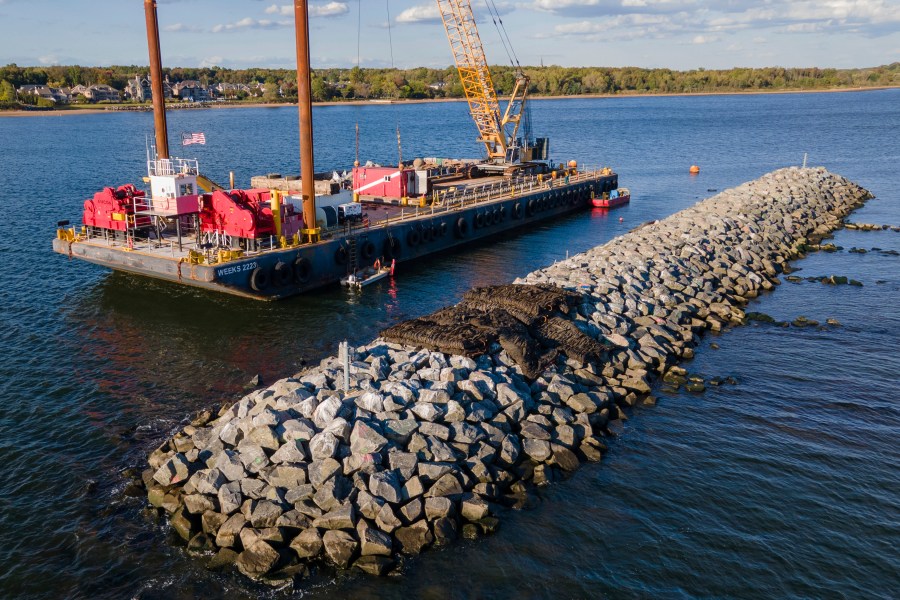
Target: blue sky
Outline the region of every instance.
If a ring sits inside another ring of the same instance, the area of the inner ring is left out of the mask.
[[[900,61],[900,0],[473,0],[489,62],[503,64],[509,61],[484,2],[490,2],[500,12],[521,64],[665,67],[677,69],[775,66],[862,67]],[[0,0],[0,64],[147,64],[142,0]],[[268,0],[159,0],[163,61],[166,66],[293,67],[293,4]],[[391,40],[395,66],[446,67],[452,62],[434,0],[311,0],[312,52],[314,67],[355,66],[358,47],[361,66],[391,66]]]

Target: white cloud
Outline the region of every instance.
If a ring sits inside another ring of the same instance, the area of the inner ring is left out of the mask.
[[[325,4],[313,5],[308,6],[309,15],[311,18],[330,17],[334,17],[349,13],[348,3],[333,1]],[[272,4],[265,9],[265,14],[279,14],[283,16],[294,15],[294,9],[293,5],[284,5]]]
[[[402,11],[395,20],[399,23],[412,23],[435,22],[441,22],[441,15],[439,9],[435,3],[414,6]]]
[[[275,29],[292,26],[293,22],[289,20],[281,20],[277,21],[266,19],[254,19],[249,16],[233,23],[223,24],[218,24],[213,27],[211,31],[217,33],[240,30],[255,29]]]
[[[433,2],[428,2],[430,3],[413,6],[402,11],[396,18],[396,22],[405,24],[420,23],[440,23],[442,19],[438,6]],[[485,0],[475,0],[474,5],[473,12],[479,21],[490,19],[496,9],[496,14],[503,15],[507,14],[515,10],[516,5],[511,2],[505,1],[491,1],[490,11]]]
[[[700,34],[702,35],[697,35],[692,38],[691,43],[696,45],[700,45],[712,43],[719,41],[721,38],[715,35],[704,35]]]
[[[171,24],[164,27],[163,30],[167,32],[199,32],[203,30],[201,28],[194,25],[189,25],[182,23],[174,23],[176,24]]]

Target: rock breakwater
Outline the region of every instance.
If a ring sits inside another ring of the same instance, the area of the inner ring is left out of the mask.
[[[628,407],[647,399],[658,377],[677,384],[687,373],[675,363],[691,357],[702,333],[745,321],[744,305],[762,291],[774,289],[787,264],[841,225],[842,219],[871,195],[864,189],[823,169],[783,169],[722,193],[660,221],[647,224],[608,243],[517,280],[514,285],[472,290],[459,305],[389,329],[373,342],[353,350],[348,374],[335,356],[316,367],[252,393],[215,414],[203,413],[152,453],[143,478],[150,504],[165,511],[174,529],[192,551],[210,554],[210,568],[233,565],[248,577],[279,581],[294,578],[319,562],[381,575],[397,567],[403,557],[462,537],[473,538],[495,531],[499,506],[523,506],[529,486],[561,480],[584,461],[600,461],[612,423],[625,417]]]

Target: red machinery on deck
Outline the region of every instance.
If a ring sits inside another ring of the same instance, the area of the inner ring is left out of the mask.
[[[261,189],[235,190],[228,191],[217,190],[209,194],[203,194],[200,198],[200,228],[203,233],[223,233],[234,238],[257,239],[278,234],[278,229],[273,212],[273,200],[270,190]],[[281,235],[290,238],[302,228],[302,210],[290,202],[275,202],[281,213]]]
[[[146,208],[145,192],[137,189],[130,183],[117,188],[107,187],[94,194],[93,198],[84,202],[83,224],[88,227],[119,231],[150,226],[151,222],[148,216],[135,216],[135,211]]]

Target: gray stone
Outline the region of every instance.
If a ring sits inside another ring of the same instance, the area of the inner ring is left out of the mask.
[[[353,566],[371,575],[378,576],[383,576],[393,568],[395,564],[394,560],[386,556],[372,555],[367,556],[362,556],[355,561]]]
[[[348,532],[340,530],[330,530],[325,532],[322,539],[324,547],[325,553],[334,565],[344,569],[348,567],[359,545],[357,541]]]
[[[245,497],[253,499],[259,499],[263,498],[266,486],[265,482],[259,479],[254,479],[249,477],[234,483],[239,483],[241,492]]]
[[[408,443],[411,436],[418,428],[418,422],[413,418],[402,420],[389,420],[385,422],[383,433],[388,439],[405,446]]]
[[[539,463],[545,461],[550,458],[551,454],[550,444],[548,441],[535,439],[530,439],[526,438],[523,442],[523,451],[533,460]]]
[[[267,500],[262,500],[258,502],[253,510],[250,520],[252,527],[260,529],[270,527],[274,527],[279,517],[282,515],[283,511],[279,506],[272,502]]]
[[[317,428],[322,430],[333,420],[337,417],[342,407],[342,401],[334,396],[330,396],[318,405],[313,414],[313,421]]]
[[[228,520],[228,516],[224,514],[210,510],[205,512],[201,516],[201,526],[203,531],[209,535],[215,537],[223,523]]]
[[[475,495],[468,495],[461,500],[460,507],[460,512],[463,518],[471,522],[475,522],[480,520],[489,515],[489,504],[482,498]]]
[[[225,449],[216,458],[215,463],[215,468],[219,470],[229,481],[236,481],[246,477],[246,471],[243,464],[240,459],[238,453],[231,450]]]
[[[336,476],[322,484],[313,496],[313,501],[318,507],[327,512],[339,507],[342,503],[348,492],[348,485],[345,479],[340,476]]]
[[[307,475],[305,464],[303,467],[292,465],[283,464],[272,467],[261,474],[268,483],[272,486],[288,489],[293,488],[306,483]]]
[[[526,421],[522,423],[520,432],[522,437],[527,439],[550,440],[552,435],[542,426],[532,421]]]
[[[294,538],[289,547],[294,550],[300,559],[311,559],[316,557],[321,553],[323,546],[322,539],[315,527],[304,530]]]
[[[507,383],[501,383],[496,386],[497,394],[497,401],[501,407],[507,407],[519,402],[525,402],[529,399],[525,394]]]
[[[569,471],[573,471],[577,469],[579,465],[579,461],[576,455],[570,450],[564,446],[557,444],[551,444],[551,448],[553,456],[553,461],[564,470]]]
[[[188,462],[184,455],[180,453],[176,453],[158,468],[153,477],[157,482],[164,486],[174,485],[180,482],[187,480],[190,475],[190,467]]]
[[[572,396],[566,400],[566,404],[573,410],[577,412],[590,414],[595,412],[598,410],[598,406],[588,394],[584,393],[580,393]]]
[[[245,517],[238,512],[230,517],[222,524],[217,532],[215,542],[218,547],[232,547],[239,537],[239,533],[245,526],[247,521]]]
[[[349,443],[349,437],[351,430],[350,424],[342,417],[335,417],[322,431],[330,433],[342,442]]]
[[[248,439],[263,448],[268,449],[273,451],[278,449],[280,445],[279,439],[274,427],[266,425],[266,426],[256,427],[249,432]]]
[[[443,517],[434,521],[433,526],[435,543],[438,545],[445,545],[450,543],[457,539],[458,535],[458,524],[456,519],[452,517]]]
[[[411,411],[418,417],[424,421],[431,422],[438,420],[443,414],[442,410],[432,403],[422,402],[412,407]]]
[[[414,453],[404,452],[390,452],[388,455],[388,462],[391,469],[397,471],[403,479],[408,479],[413,476],[416,471],[418,463],[418,458]]]
[[[268,458],[262,447],[248,439],[244,439],[239,444],[237,448],[240,460],[247,472],[254,474],[259,472],[269,464]]]
[[[219,489],[227,480],[217,468],[205,469],[198,471],[191,476],[189,482],[198,493],[209,495],[216,495]]]
[[[402,525],[401,521],[395,515],[389,504],[384,504],[380,509],[375,519],[376,524],[378,528],[387,533],[391,533],[398,527]]]
[[[321,516],[313,521],[313,526],[323,529],[353,529],[356,522],[356,515],[352,503],[347,503]]]
[[[183,501],[188,512],[194,515],[216,510],[216,504],[208,497],[201,494],[192,494],[183,496]]]
[[[239,509],[243,501],[243,497],[240,488],[240,482],[231,482],[220,487],[218,494],[219,508],[223,514],[229,514],[233,513]]]
[[[283,513],[276,521],[275,527],[298,530],[302,530],[310,527],[311,523],[310,519],[305,515],[294,509]]]
[[[338,438],[331,433],[327,432],[322,432],[315,435],[309,443],[310,452],[313,460],[322,460],[334,457],[337,453],[339,442]]]
[[[355,403],[357,406],[372,413],[378,413],[384,411],[384,397],[380,394],[376,392],[367,392],[356,398]]]
[[[403,519],[407,524],[411,524],[420,519],[424,516],[424,504],[421,499],[417,498],[404,505],[400,510],[401,515]]]
[[[315,487],[311,484],[305,484],[289,489],[285,494],[285,501],[291,504],[294,504],[298,502],[312,498],[315,492]]]
[[[277,464],[282,463],[297,463],[307,461],[307,455],[301,441],[292,440],[284,443],[270,458],[272,462]]]
[[[427,498],[425,502],[425,511],[427,520],[432,521],[436,519],[449,516],[455,512],[455,508],[453,503],[449,498],[441,496]]]
[[[285,443],[293,441],[304,441],[308,442],[316,433],[314,424],[305,419],[291,419],[283,422],[276,426],[276,431],[280,438]]]
[[[452,473],[448,473],[436,481],[426,493],[426,497],[447,496],[453,496],[461,494],[463,490],[457,478]]]
[[[399,480],[395,471],[381,471],[370,476],[369,483],[369,490],[373,495],[395,504],[400,502],[401,498],[401,486]]]
[[[252,579],[258,579],[270,571],[275,565],[279,558],[279,554],[266,542],[262,540],[257,540],[251,547],[241,552],[236,561],[236,566],[239,571],[246,576]]]
[[[450,401],[451,397],[449,393],[442,389],[424,389],[419,391],[418,400],[419,403],[441,404],[446,404]]]
[[[518,438],[515,434],[510,434],[505,436],[501,445],[500,450],[499,458],[506,463],[511,465],[517,463],[521,449]]]
[[[427,462],[420,462],[418,465],[418,472],[421,477],[428,481],[435,481],[446,474],[454,471],[457,469],[454,463]]]
[[[377,431],[364,421],[357,420],[350,435],[350,443],[351,451],[355,454],[366,454],[379,452],[387,445],[388,440]]]
[[[401,551],[406,554],[418,554],[425,548],[434,542],[434,537],[430,530],[426,521],[420,520],[407,527],[401,527],[396,530],[394,535],[400,546]]]
[[[425,488],[421,478],[417,476],[413,476],[404,483],[401,493],[402,500],[408,500],[424,494]]]
[[[337,473],[341,472],[341,464],[335,459],[329,457],[324,459],[311,462],[308,467],[308,475],[310,483],[317,488]]]
[[[392,540],[390,535],[371,526],[364,521],[360,521],[357,527],[357,533],[360,540],[360,551],[362,556],[378,555],[385,556],[391,556],[392,552]]]

